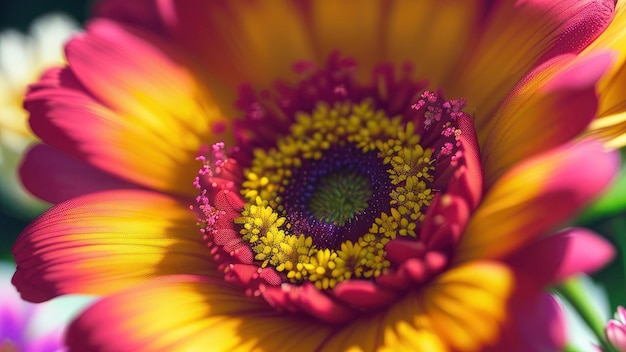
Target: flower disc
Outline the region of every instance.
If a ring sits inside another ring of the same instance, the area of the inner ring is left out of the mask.
[[[465,103],[460,100],[445,101],[439,94],[421,90],[420,84],[403,84],[401,103],[383,100],[384,91],[356,84],[351,71],[331,59],[328,68],[315,71],[291,90],[281,89],[276,98],[270,92],[243,94],[239,103],[247,113],[243,123],[236,127],[239,144],[227,149],[222,142],[213,146],[213,155],[199,157],[205,163],[195,183],[202,192],[198,198],[199,223],[206,240],[229,279],[247,286],[255,294],[269,294],[267,286],[290,285],[295,288],[310,284],[323,291],[332,290],[340,284],[355,281],[383,282],[403,264],[389,242],[404,238],[413,246],[423,246],[422,228],[429,208],[437,196],[444,192],[462,164],[462,149],[458,139],[462,133],[458,118],[469,119],[461,110]],[[432,276],[449,262],[443,254],[429,255]],[[427,276],[419,274],[415,280],[426,280]]]

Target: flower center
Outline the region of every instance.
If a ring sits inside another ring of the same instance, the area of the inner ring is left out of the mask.
[[[311,212],[318,220],[338,226],[345,226],[347,222],[352,221],[366,210],[368,206],[368,201],[372,194],[369,179],[360,174],[355,170],[353,170],[349,169],[340,169],[330,174],[324,175],[314,187],[308,206]]]
[[[358,104],[348,101],[330,107],[324,102],[320,102],[312,114],[299,114],[288,135],[278,139],[273,147],[255,149],[251,167],[245,171],[246,179],[240,192],[248,201],[236,223],[241,226],[240,232],[244,241],[249,243],[262,267],[272,266],[294,283],[310,281],[320,288],[332,288],[338,283],[351,278],[367,278],[379,276],[389,264],[385,257],[384,245],[398,236],[417,237],[417,230],[434,195],[430,186],[434,180],[432,151],[426,150],[419,144],[420,136],[416,134],[412,123],[404,123],[400,117],[389,118],[383,110],[374,110],[369,100]]]
[[[247,111],[247,119],[234,130],[240,143],[229,151],[221,144],[215,144],[213,158],[199,157],[205,163],[195,184],[202,191],[198,199],[199,225],[217,260],[228,264],[224,268],[228,276],[249,286],[253,276],[273,285],[289,283],[296,287],[311,283],[321,290],[332,289],[342,282],[357,279],[373,281],[397,265],[398,251],[388,258],[386,245],[398,238],[419,242],[425,215],[438,193],[445,190],[460,156],[458,138],[461,132],[456,121],[464,105],[463,101],[445,101],[437,94],[429,92],[419,93],[419,86],[409,82],[397,83],[402,89],[394,91],[399,97],[383,98],[389,91],[357,86],[352,80],[350,70],[335,67],[315,74],[290,91],[282,86],[279,98],[266,95],[242,97],[238,104]],[[258,269],[258,273],[246,279],[248,271],[237,265]]]
[[[304,160],[301,166],[293,170],[293,175],[279,196],[286,218],[291,226],[289,231],[307,234],[312,237],[312,243],[321,248],[339,249],[346,240],[356,242],[362,234],[366,233],[377,215],[389,208],[389,197],[390,187],[385,166],[373,150],[365,153],[350,144],[344,147],[336,146],[326,151],[319,160]]]

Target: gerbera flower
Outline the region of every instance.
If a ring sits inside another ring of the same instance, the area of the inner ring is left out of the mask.
[[[72,34],[78,30],[78,23],[70,17],[61,13],[52,13],[33,20],[28,36],[13,29],[5,29],[0,33],[0,169],[2,180],[0,184],[0,195],[3,199],[3,205],[11,204],[11,207],[5,206],[5,210],[17,216],[28,216],[29,220],[49,206],[34,198],[25,192],[18,181],[17,166],[20,158],[34,138],[27,125],[27,115],[22,106],[22,101],[28,84],[37,79],[45,70],[62,63],[62,45]]]
[[[569,142],[581,134],[597,112],[596,84],[614,56],[605,50],[577,56],[613,19],[614,1],[464,1],[326,2],[109,1],[101,4],[97,18],[66,47],[68,66],[50,71],[30,88],[25,105],[31,113],[31,126],[46,144],[34,147],[26,157],[21,171],[24,183],[36,195],[57,204],[23,231],[13,249],[18,268],[13,280],[25,299],[40,302],[61,294],[81,292],[109,296],[86,311],[69,329],[68,344],[75,349],[146,350],[460,350],[554,350],[563,343],[557,306],[542,290],[574,272],[596,270],[614,253],[608,243],[583,229],[569,229],[547,236],[607,185],[617,167],[617,158],[594,141]]]

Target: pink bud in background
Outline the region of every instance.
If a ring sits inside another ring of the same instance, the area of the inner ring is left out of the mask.
[[[616,349],[622,352],[626,352],[626,310],[623,306],[619,306],[615,315],[615,319],[610,319],[605,330],[605,333],[608,340]]]

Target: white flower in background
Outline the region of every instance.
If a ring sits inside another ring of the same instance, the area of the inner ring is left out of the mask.
[[[86,305],[93,301],[93,297],[81,296],[70,296],[62,297],[40,304],[33,304],[21,300],[19,294],[10,282],[15,266],[7,262],[0,262],[0,351],[41,352],[51,352],[64,351],[63,342],[63,334],[66,326]]]
[[[27,122],[27,114],[22,107],[22,100],[28,84],[34,81],[48,68],[63,62],[63,45],[68,38],[80,28],[77,21],[67,15],[59,13],[51,13],[43,16],[35,20],[31,25],[28,36],[14,29],[7,29],[0,32],[0,204],[3,210],[16,216],[28,219],[36,215],[46,207],[44,203],[31,197],[22,187],[16,172],[21,155],[34,139]]]

